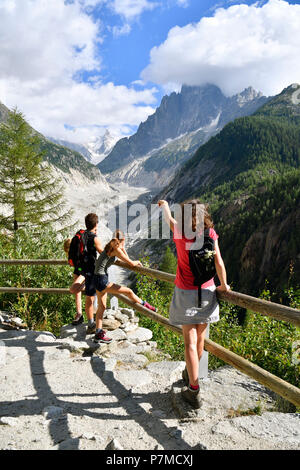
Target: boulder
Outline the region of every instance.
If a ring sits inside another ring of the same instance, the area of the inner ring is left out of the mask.
[[[109,337],[113,339],[115,341],[119,341],[127,339],[127,335],[124,331],[120,329],[115,329],[117,330],[112,331],[109,333]]]
[[[116,310],[109,308],[104,310],[103,318],[110,318],[114,319],[115,318]]]
[[[146,328],[140,327],[138,327],[135,331],[129,332],[127,335],[128,340],[132,342],[133,343],[138,343],[150,340],[152,337],[152,331]]]
[[[119,342],[118,347],[117,353],[118,355],[123,354],[136,354],[137,352],[137,346],[134,344],[128,341],[124,341],[120,343]]]
[[[104,319],[103,320],[103,329],[105,330],[112,331],[118,329],[121,325],[121,323],[113,318],[114,319],[108,318]]]
[[[127,315],[120,313],[122,312],[117,311],[116,315],[115,313],[115,318],[121,322],[123,324],[127,324],[129,321],[129,317]]]
[[[138,325],[137,327],[137,324],[134,324],[130,322],[123,328],[126,333],[128,333],[137,329]]]
[[[135,315],[135,313],[133,309],[126,308],[122,308],[120,309],[121,313],[126,315],[130,318],[133,318]]]
[[[14,426],[18,424],[18,418],[12,417],[1,417],[0,420],[0,425]]]
[[[106,447],[106,450],[124,450],[124,449],[121,445],[117,439],[114,439],[110,441]]]
[[[36,342],[51,343],[55,342],[56,340],[55,336],[51,333],[47,332],[42,332],[36,336],[35,340]]]
[[[136,347],[136,352],[138,353],[151,352],[151,346],[147,344],[143,343],[138,343]]]

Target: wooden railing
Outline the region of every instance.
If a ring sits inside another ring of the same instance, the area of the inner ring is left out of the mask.
[[[298,407],[300,407],[300,391],[296,386],[292,385],[227,349],[207,338],[206,337],[204,346],[205,350],[249,376],[270,389]],[[269,316],[279,320],[290,322],[299,327],[300,325],[300,311],[296,309],[279,304],[260,299],[236,292],[231,291],[223,292],[217,291],[217,296],[219,300],[223,300],[242,307],[249,309],[254,312]],[[116,296],[126,304],[172,331],[182,336],[182,329],[169,323],[168,319],[156,313],[149,310],[143,306],[132,302],[125,296],[117,293]],[[115,264],[120,267],[159,279],[167,282],[174,283],[175,276],[171,274],[145,267],[132,267],[118,260]],[[32,288],[0,287],[0,292],[21,293],[58,294],[70,294],[69,289],[55,288]],[[67,265],[67,260],[0,260],[0,265]]]

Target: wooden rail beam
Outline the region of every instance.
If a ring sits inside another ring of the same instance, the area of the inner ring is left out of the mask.
[[[67,294],[71,294],[69,290],[70,289],[62,288],[31,288],[25,287],[27,288],[21,287],[0,287],[0,293],[18,293],[39,294],[63,294],[63,295]]]
[[[272,317],[278,320],[290,322],[299,327],[300,327],[300,310],[283,305],[261,299],[237,292],[233,291],[217,291],[217,296],[219,300],[223,300],[248,309],[261,314]],[[118,260],[115,264],[123,268],[156,278],[164,281],[174,283],[175,275],[159,271],[151,268],[141,267],[132,267]]]
[[[300,310],[254,297],[241,293],[233,291],[221,292],[217,290],[217,296],[219,300],[223,300],[228,302],[245,308],[257,313],[271,317],[277,320],[290,322],[299,327],[300,327]],[[171,283],[174,283],[175,275],[167,273],[152,268],[135,266],[137,267],[133,267],[121,261],[116,261],[115,265],[128,270],[150,276],[157,279]],[[50,265],[67,265],[67,260],[0,260],[0,265],[41,265],[45,264]]]
[[[300,408],[300,390],[296,387],[268,372],[247,360],[205,337],[204,346],[206,350],[239,370],[257,381],[281,396]],[[151,311],[139,304],[132,302],[128,298],[121,294],[113,294],[118,298],[131,307],[136,310],[162,325],[166,328],[182,336],[182,328],[170,324],[168,319],[155,312]],[[57,294],[70,294],[69,289],[57,288],[27,288],[5,287],[0,287],[0,292],[20,293]]]
[[[300,390],[295,386],[281,379],[258,366],[225,348],[209,339],[205,338],[204,344],[205,350],[249,376],[268,388],[281,396],[298,407],[300,406]],[[161,324],[166,328],[182,336],[182,328],[170,324],[168,319],[155,312],[149,310],[143,306],[130,301],[128,298],[121,294],[115,294],[121,301],[155,321]]]
[[[68,261],[64,259],[35,259],[31,260],[17,259],[11,260],[13,259],[1,259],[0,261],[0,265],[68,265]]]

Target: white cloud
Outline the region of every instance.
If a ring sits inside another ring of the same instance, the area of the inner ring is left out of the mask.
[[[294,5],[282,0],[271,0],[263,5],[256,3],[250,6],[244,4],[232,6],[226,9],[218,8],[212,17],[203,18],[197,23],[181,27],[176,26],[170,30],[166,41],[159,46],[152,49],[150,63],[141,74],[142,79],[151,81],[165,86],[171,83],[179,84],[200,85],[210,82],[216,84],[227,94],[233,94],[250,85],[269,95],[280,92],[284,87],[294,82],[299,82],[300,72],[299,50],[300,38],[300,5]]]
[[[7,99],[5,104],[10,107],[16,105],[23,111],[28,122],[42,134],[68,140],[79,143],[91,140],[95,136],[102,134],[105,128],[111,129],[114,134],[121,135],[130,133],[130,126],[136,126],[154,112],[152,105],[155,101],[154,96],[156,89],[138,91],[124,86],[116,86],[112,83],[91,85],[84,83],[77,83],[69,79],[64,79],[59,86],[46,88],[44,92],[38,93],[38,83],[29,82],[25,83],[18,79],[8,82],[0,79],[0,96],[5,95]]]
[[[176,0],[177,5],[183,7],[187,7],[189,4],[189,0]]]
[[[54,79],[64,73],[72,74],[81,69],[91,70],[100,68],[100,60],[96,58],[96,46],[101,39],[99,35],[99,23],[94,23],[89,16],[83,13],[78,2],[66,4],[61,0],[37,0],[23,0],[19,2],[12,0],[7,0],[0,4],[0,40],[1,46],[0,51],[1,77],[19,77],[23,80],[41,79],[45,76],[49,79]]]
[[[101,23],[93,21],[83,8],[102,3],[92,0],[75,0],[71,3],[66,3],[62,0],[0,0],[0,100],[10,108],[16,106],[23,112],[31,125],[45,135],[67,139],[71,137],[73,141],[79,142],[93,137],[98,130],[103,134],[103,128],[110,127],[117,133],[128,133],[130,126],[136,126],[154,111],[151,105],[155,103],[155,88],[137,91],[124,86],[116,86],[112,83],[102,84],[101,79],[101,60],[99,56],[99,46],[102,42],[101,31]],[[80,78],[85,71],[91,75],[88,82],[83,82]],[[73,131],[66,129],[65,124],[72,127]]]
[[[135,19],[142,14],[145,10],[152,10],[159,4],[146,0],[112,0],[111,5],[115,12],[120,15],[125,17],[126,20],[131,20]]]
[[[117,37],[118,37],[122,35],[126,35],[130,33],[131,32],[131,28],[130,24],[126,23],[121,26],[113,26],[112,31],[114,36]]]
[[[134,80],[136,81],[132,81],[131,84],[132,85],[140,86],[143,87],[145,86],[145,82],[142,80]]]

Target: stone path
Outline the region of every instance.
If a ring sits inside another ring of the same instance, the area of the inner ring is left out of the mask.
[[[111,344],[98,347],[92,340],[93,336],[86,336],[86,325],[82,324],[77,327],[68,324],[62,328],[60,338],[55,338],[51,333],[24,330],[16,318],[13,324],[3,314],[0,329],[0,449],[92,449],[158,450],[221,449],[300,449],[300,414],[274,412],[274,396],[265,388],[243,374],[228,366],[210,372],[208,378],[201,383],[202,408],[196,412],[182,402],[179,392],[184,382],[180,379],[185,362],[175,362],[158,351],[150,330],[139,327],[135,312],[129,309],[106,310],[106,321],[110,328],[118,326],[107,334],[115,339]],[[262,414],[242,415],[255,408],[261,410]]]

